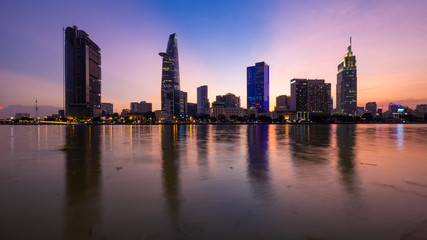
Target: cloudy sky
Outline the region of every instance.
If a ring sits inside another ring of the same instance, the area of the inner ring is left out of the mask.
[[[39,105],[61,108],[63,104],[63,27],[75,25],[89,34],[91,39],[101,47],[102,61],[102,101],[114,103],[114,110],[119,112],[133,101],[148,101],[153,103],[153,110],[160,109],[161,59],[157,52],[165,51],[169,34],[177,32],[181,80],[181,90],[188,92],[188,102],[196,102],[196,87],[208,84],[211,103],[220,94],[233,93],[241,97],[242,106],[246,108],[246,67],[265,60],[270,66],[270,109],[274,106],[276,96],[290,93],[290,79],[295,78],[314,78],[323,79],[332,84],[332,95],[335,99],[337,65],[345,54],[351,35],[358,66],[358,106],[364,106],[366,102],[375,101],[381,106],[387,107],[389,101],[413,107],[427,101],[427,1],[419,0],[355,1],[269,1],[234,0],[198,1],[171,0],[141,1],[7,1],[2,1],[0,12],[0,118],[6,118],[5,109],[18,111],[20,106],[33,106],[36,98]]]

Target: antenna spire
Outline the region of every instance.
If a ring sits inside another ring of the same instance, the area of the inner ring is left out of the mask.
[[[36,118],[36,122],[38,118],[38,109],[37,98],[35,102]]]

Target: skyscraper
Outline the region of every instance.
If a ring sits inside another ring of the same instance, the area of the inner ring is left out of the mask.
[[[253,66],[247,67],[247,109],[255,109],[257,113],[268,112],[269,110],[269,66],[264,62],[259,62]]]
[[[166,112],[166,102],[167,100],[166,91],[170,89],[180,90],[180,85],[179,64],[178,57],[177,36],[175,32],[169,36],[166,52],[158,53],[163,58],[162,69],[162,73],[161,96],[161,110]]]
[[[78,117],[82,118],[100,116],[102,112],[101,109],[101,59],[100,48],[90,39],[88,34],[82,30],[78,30],[77,26],[72,27],[67,27],[65,31],[64,51],[64,57],[65,97],[65,112],[66,116]]]
[[[301,118],[309,118],[309,115],[330,115],[331,95],[331,83],[325,83],[325,81],[321,79],[292,79],[290,83],[291,85],[291,110],[296,111],[298,115],[305,116]]]
[[[336,89],[336,106],[338,113],[352,116],[356,116],[357,108],[357,75],[356,58],[353,54],[351,47],[352,47],[351,38],[350,39],[350,44],[348,48],[348,52],[341,61],[338,66],[337,82]]]
[[[210,103],[208,97],[208,86],[204,85],[197,88],[197,114],[209,114]]]

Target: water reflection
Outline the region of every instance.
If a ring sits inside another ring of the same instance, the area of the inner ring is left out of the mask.
[[[207,176],[208,166],[209,165],[208,158],[208,140],[209,134],[208,136],[209,130],[210,125],[200,125],[196,127],[197,147],[197,151],[198,165],[200,168],[202,172],[202,176],[203,178]]]
[[[341,181],[346,188],[347,192],[352,193],[355,189],[355,177],[354,160],[355,156],[354,151],[354,147],[356,143],[355,136],[356,125],[339,124],[336,128],[336,139],[338,150],[338,165],[339,171],[341,175]]]
[[[100,136],[102,129],[98,126],[66,126],[66,146],[69,146],[69,150],[64,151],[66,161],[65,168],[65,219],[63,229],[63,237],[67,239],[72,239],[89,238],[95,234],[100,232],[99,227],[102,211],[100,202],[101,186],[100,141]]]
[[[250,185],[252,190],[255,197],[268,201],[272,200],[272,191],[270,186],[269,165],[268,141],[269,133],[269,125],[252,125],[247,127],[248,161],[248,176]]]
[[[163,186],[165,197],[168,207],[169,214],[172,220],[172,226],[178,230],[179,226],[179,214],[181,201],[180,196],[180,187],[179,168],[179,164],[178,160],[179,156],[179,150],[177,144],[178,137],[182,135],[182,131],[181,126],[173,125],[166,125],[161,127],[161,135],[162,157],[162,170]]]
[[[331,125],[294,125],[289,128],[289,134],[291,141],[291,147],[292,155],[294,160],[293,162],[296,166],[300,166],[309,163],[323,163],[328,160],[328,150],[330,145],[331,129]]]

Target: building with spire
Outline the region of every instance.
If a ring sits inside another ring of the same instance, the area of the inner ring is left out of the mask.
[[[161,94],[161,107],[162,111],[166,111],[166,91],[172,89],[176,90],[180,90],[180,82],[179,67],[178,50],[177,41],[177,37],[176,33],[172,33],[174,34],[170,34],[167,46],[166,52],[158,53],[163,58],[162,63],[162,71]]]
[[[84,118],[100,116],[102,112],[101,107],[101,57],[100,48],[90,39],[88,34],[82,30],[78,30],[77,26],[65,28],[64,53],[65,109],[65,116]]]
[[[336,105],[337,113],[350,116],[356,116],[357,112],[357,74],[356,57],[352,51],[352,42],[350,36],[350,44],[347,50],[348,50],[346,54],[339,64],[338,67],[337,81],[336,90]]]
[[[161,95],[161,110],[167,113],[171,117],[178,117],[183,118],[187,117],[187,93],[180,90],[180,84],[179,65],[178,52],[177,37],[176,33],[172,33],[174,34],[170,34],[167,46],[166,52],[160,52],[159,55],[163,58],[162,63],[162,72]]]

